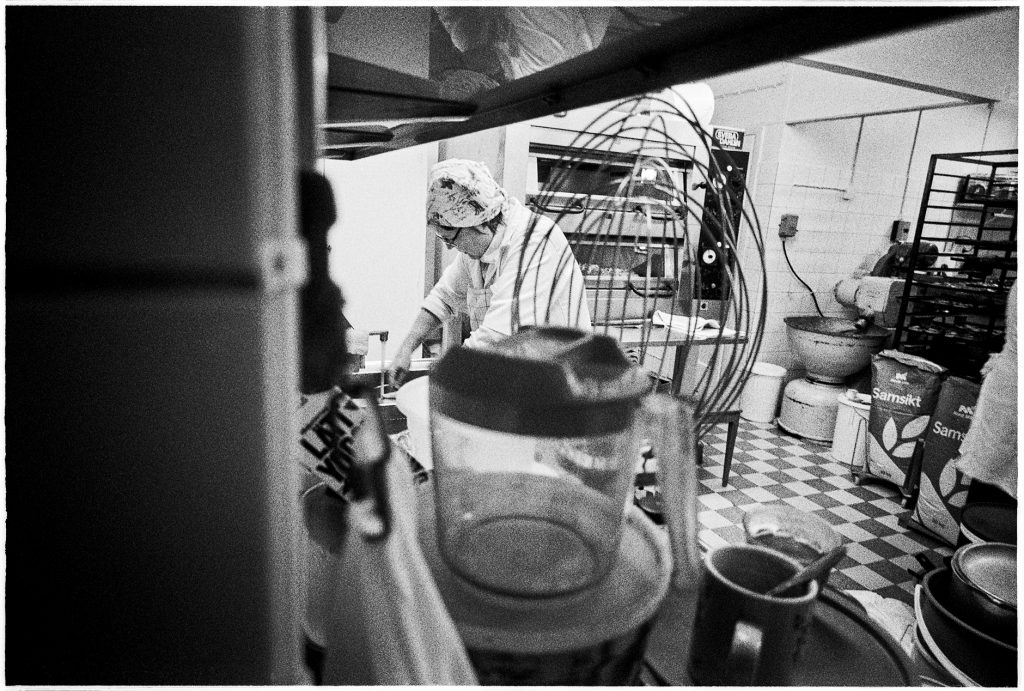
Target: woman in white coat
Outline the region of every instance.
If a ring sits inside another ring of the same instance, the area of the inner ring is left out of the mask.
[[[583,275],[562,231],[548,219],[533,213],[499,186],[483,163],[453,158],[440,162],[431,169],[427,203],[427,227],[450,248],[460,251],[456,260],[449,265],[422,304],[419,313],[393,360],[388,374],[393,384],[400,385],[407,375],[413,353],[437,326],[459,312],[469,314],[471,333],[462,345],[481,348],[515,332],[520,326],[548,324],[591,330],[591,322],[586,303]]]

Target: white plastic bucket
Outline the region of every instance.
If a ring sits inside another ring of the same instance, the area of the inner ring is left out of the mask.
[[[848,464],[857,469],[864,468],[868,445],[868,423],[870,412],[870,404],[855,400],[849,396],[847,391],[837,395],[839,404],[831,452],[832,457],[838,462]]]
[[[787,372],[785,368],[770,363],[758,362],[753,365],[751,372],[741,395],[741,417],[746,420],[762,423],[772,423],[775,419],[784,378]]]

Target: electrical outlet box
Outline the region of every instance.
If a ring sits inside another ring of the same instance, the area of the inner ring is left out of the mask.
[[[796,236],[797,228],[798,216],[791,214],[783,214],[779,226],[779,236],[784,238]]]
[[[892,230],[890,238],[890,242],[905,242],[909,238],[910,228],[908,221],[897,220],[892,223]]]

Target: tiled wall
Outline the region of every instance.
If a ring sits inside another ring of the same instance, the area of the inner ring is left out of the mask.
[[[768,294],[765,330],[759,359],[786,367],[796,377],[802,370],[790,350],[783,320],[786,316],[818,314],[810,294],[794,273],[811,287],[825,315],[854,316],[853,311],[836,303],[833,292],[836,283],[889,247],[893,221],[906,220],[914,231],[930,155],[937,153],[1016,147],[1016,110],[991,113],[985,104],[927,111],[873,116],[790,126],[779,123],[763,123],[755,130],[759,134],[751,193],[764,236]],[[785,249],[793,268],[788,266],[778,230],[783,213],[799,216],[797,236],[786,240]],[[756,257],[749,245],[739,254],[748,276],[757,276]]]
[[[840,160],[825,161],[803,155],[794,144],[795,151],[783,155],[777,169],[774,184],[765,183],[765,196],[770,195],[770,205],[764,208],[765,249],[769,291],[769,313],[762,359],[794,370],[799,365],[790,353],[782,317],[791,315],[816,314],[819,308],[828,316],[851,316],[851,311],[835,302],[833,290],[837,282],[850,275],[866,258],[887,248],[892,221],[899,218],[905,175],[893,170],[855,174],[851,184],[851,166]],[[777,234],[783,213],[798,216],[797,236],[783,240]],[[808,134],[801,131],[786,138],[791,141]],[[814,290],[814,299],[806,286]]]

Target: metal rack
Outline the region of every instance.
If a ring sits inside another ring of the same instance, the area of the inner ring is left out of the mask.
[[[1007,294],[1017,277],[1017,149],[1000,151],[935,154],[931,158],[914,239],[904,267],[906,278],[894,339],[896,349],[921,356],[948,368],[951,373],[976,381],[988,356],[1002,348]]]

